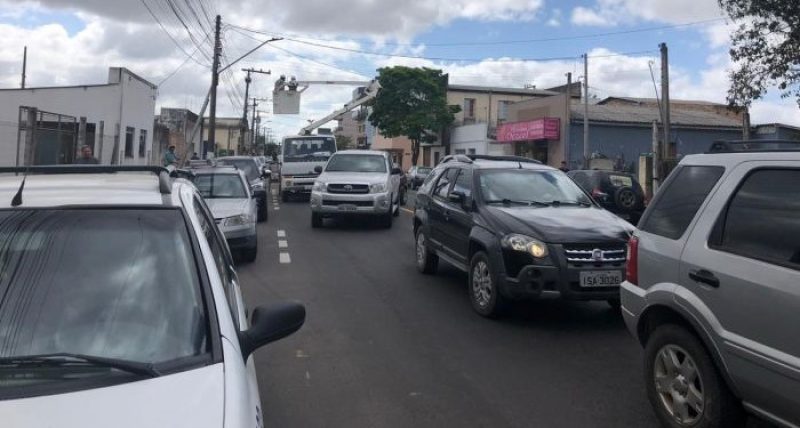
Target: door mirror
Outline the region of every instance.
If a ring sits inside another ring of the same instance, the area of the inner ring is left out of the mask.
[[[392,167],[391,174],[394,175],[400,175],[402,174],[402,170],[400,168],[394,167],[393,169]]]
[[[466,195],[463,191],[458,190],[454,190],[449,193],[448,198],[449,201],[462,207],[465,211],[469,211],[470,207],[468,199]]]
[[[286,337],[292,334],[301,328],[305,321],[306,311],[302,304],[294,302],[284,302],[271,305],[256,307],[251,315],[250,329],[239,333],[239,338],[242,355],[246,359],[258,348]]]
[[[323,167],[318,165],[314,167],[314,172],[318,174],[321,174],[323,171]]]

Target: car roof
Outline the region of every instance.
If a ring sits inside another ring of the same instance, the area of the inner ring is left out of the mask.
[[[346,154],[369,155],[378,155],[386,157],[388,154],[387,152],[378,150],[373,150],[351,149],[343,150],[338,151],[333,155]]]
[[[256,158],[249,156],[223,156],[225,157],[220,157],[215,159],[219,161],[230,160],[250,160],[254,162],[256,162]]]
[[[688,155],[684,156],[680,163],[683,165],[700,165],[723,166],[731,167],[744,162],[753,161],[800,161],[800,151],[768,152],[745,152],[723,153]]]
[[[125,172],[105,173],[27,175],[22,193],[22,204],[17,207],[12,207],[11,201],[20,188],[23,177],[5,174],[0,175],[0,209],[10,208],[38,208],[76,206],[149,206],[174,207],[181,206],[180,194],[185,191],[190,191],[192,185],[184,180],[169,180],[169,193],[162,193],[160,178],[153,174]]]
[[[496,159],[478,158],[472,159],[468,162],[459,158],[454,157],[440,163],[438,166],[444,165],[448,166],[469,167],[482,170],[495,169],[516,169],[540,171],[552,171],[557,169],[552,167],[528,160],[518,160]]]
[[[226,174],[233,175],[241,175],[245,173],[238,168],[227,166],[218,166],[214,167],[201,168],[193,169],[193,173],[196,175]]]

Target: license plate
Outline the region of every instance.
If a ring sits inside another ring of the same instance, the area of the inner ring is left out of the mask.
[[[619,286],[622,281],[622,271],[582,271],[580,274],[580,286],[589,288],[592,287],[604,287]]]
[[[337,208],[341,211],[355,211],[357,210],[357,206],[352,204],[340,204]]]

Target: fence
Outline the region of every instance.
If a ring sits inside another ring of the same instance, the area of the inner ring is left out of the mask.
[[[76,117],[43,111],[31,107],[21,106],[19,110],[19,122],[16,157],[16,165],[34,165],[67,164],[74,162],[78,150],[77,143],[77,122]],[[91,138],[87,141],[94,141],[94,128],[91,128]]]

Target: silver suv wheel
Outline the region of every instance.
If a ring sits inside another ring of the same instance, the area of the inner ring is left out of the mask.
[[[693,426],[702,418],[705,406],[704,390],[698,366],[689,354],[682,348],[673,344],[669,344],[662,347],[657,353],[653,371],[653,379],[656,391],[667,413],[681,426]]]

